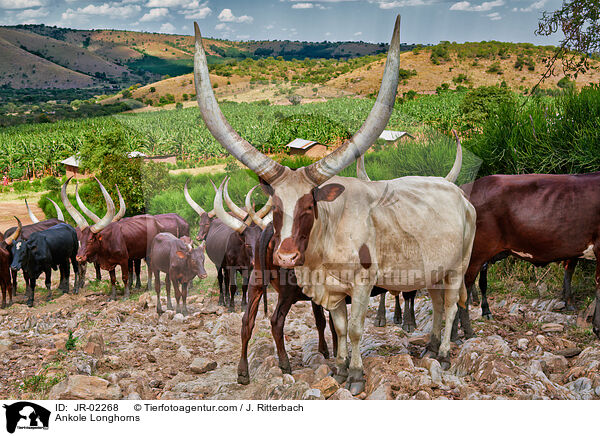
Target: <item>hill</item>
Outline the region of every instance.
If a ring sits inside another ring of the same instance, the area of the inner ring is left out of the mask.
[[[11,59],[8,64],[3,64],[0,70],[0,85],[16,88],[63,88],[100,87],[116,89],[138,83],[151,83],[166,75],[175,76],[192,72],[193,37],[189,36],[114,30],[79,30],[41,25],[0,26],[0,59]],[[257,59],[272,56],[284,59],[301,58],[328,58],[343,59],[380,53],[387,51],[387,45],[358,42],[330,42],[316,43],[296,41],[262,41],[240,42],[211,39],[207,38],[205,42],[209,63],[213,64],[252,58]]]
[[[211,80],[218,99],[240,102],[267,100],[274,104],[290,104],[289,97],[293,95],[301,96],[302,102],[321,101],[328,98],[353,95],[364,96],[374,95],[378,91],[386,57],[382,54],[340,61],[334,59],[293,61],[270,59],[236,61],[211,66]],[[450,44],[417,49],[401,54],[401,82],[399,86],[399,96],[411,90],[423,94],[435,93],[438,88],[474,87],[499,84],[503,81],[514,90],[524,92],[535,86],[544,70],[543,59],[549,52],[550,47],[540,47],[529,44],[513,44],[493,42]],[[195,92],[192,73],[149,84],[132,90],[128,98],[133,98],[154,106],[180,102],[185,106],[192,105]],[[600,82],[600,62],[590,61],[593,69],[575,80],[575,85],[580,88],[587,84]],[[560,75],[547,80],[542,86],[546,88],[555,88],[564,75]],[[112,104],[122,98],[121,93],[104,101]],[[143,108],[136,111],[154,110],[151,108]]]

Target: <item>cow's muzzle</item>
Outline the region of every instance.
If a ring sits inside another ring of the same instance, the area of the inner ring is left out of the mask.
[[[87,258],[87,256],[82,256],[78,255],[77,257],[76,255],[76,261],[82,263],[82,262],[86,262]]]
[[[291,252],[282,252],[281,250],[277,250],[274,255],[274,265],[284,268],[289,269],[293,268],[297,266],[302,266],[303,262],[303,257],[299,251],[295,250]]]

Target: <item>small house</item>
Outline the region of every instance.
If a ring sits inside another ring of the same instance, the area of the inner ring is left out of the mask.
[[[60,163],[65,165],[66,174],[68,177],[72,177],[76,179],[84,177],[85,171],[80,170],[80,158],[78,154],[71,156],[66,159],[62,160]]]
[[[287,144],[289,151],[290,155],[303,155],[307,156],[311,158],[320,158],[328,154],[328,146],[321,144],[316,141],[312,141],[299,138],[296,139]]]
[[[379,137],[379,139],[383,139],[384,140],[389,144],[394,143],[398,140],[400,139],[407,138],[414,139],[414,137],[408,133],[403,131],[384,130]]]

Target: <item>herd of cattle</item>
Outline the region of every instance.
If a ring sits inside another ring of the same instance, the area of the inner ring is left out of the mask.
[[[382,295],[375,325],[385,325],[385,294],[389,292],[397,298],[394,321],[410,332],[415,329],[414,300],[416,289],[427,289],[433,305],[433,326],[427,351],[447,366],[450,342],[458,337],[459,320],[466,338],[472,336],[467,301],[479,273],[483,316],[490,315],[485,293],[487,265],[511,255],[537,265],[566,260],[564,300],[571,308],[570,279],[578,259],[600,259],[600,173],[573,175],[494,175],[460,186],[454,185],[463,163],[460,142],[456,134],[457,154],[451,172],[444,178],[419,176],[372,182],[364,170],[363,155],[389,122],[398,83],[400,45],[398,16],[378,97],[365,123],[353,137],[335,151],[309,166],[292,171],[263,154],[233,131],[220,110],[213,93],[199,29],[195,23],[196,40],[194,70],[198,103],[206,126],[223,147],[258,175],[261,188],[270,199],[256,212],[251,198],[256,187],[247,193],[244,207],[239,207],[229,198],[227,178],[215,190],[214,209],[207,213],[189,195],[187,182],[182,192],[188,204],[199,216],[199,233],[192,239],[188,223],[175,213],[124,217],[126,206],[119,192],[119,213],[103,185],[97,180],[106,203],[106,215],[100,219],[85,207],[76,190],[75,196],[82,212],[93,221],[92,226],[69,201],[66,191],[69,180],[62,186],[61,200],[78,227],[67,225],[56,204],[58,218],[39,221],[30,213],[34,224],[14,227],[0,236],[0,282],[3,308],[16,286],[16,271],[22,269],[26,284],[27,304],[32,307],[36,280],[44,271],[49,291],[51,269],[61,268],[60,290],[69,291],[70,262],[75,274],[73,292],[82,288],[87,262],[95,263],[97,279],[101,268],[110,272],[112,299],[116,298],[115,266],[120,266],[126,299],[135,278],[139,289],[141,259],[148,264],[148,289],[154,274],[156,295],[160,297],[160,272],[166,273],[167,309],[172,309],[170,288],[173,283],[177,311],[187,315],[186,301],[188,285],[194,277],[205,278],[204,260],[205,252],[218,269],[219,303],[235,310],[236,273],[242,274],[242,345],[237,382],[249,384],[248,347],[262,296],[266,313],[266,291],[269,283],[279,295],[271,320],[281,370],[291,373],[283,335],[285,319],[292,305],[301,300],[311,300],[319,337],[319,351],[329,357],[324,334],[326,323],[324,309],[328,310],[336,360],[336,381],[346,383],[353,394],[363,391],[365,383],[359,346],[370,296]],[[594,333],[600,338],[600,262],[596,262],[596,308],[592,320]],[[357,160],[357,178],[335,175]],[[404,318],[397,296],[404,293]],[[349,321],[346,305],[352,304]],[[157,297],[157,312],[163,312]],[[349,335],[351,354],[346,345]]]

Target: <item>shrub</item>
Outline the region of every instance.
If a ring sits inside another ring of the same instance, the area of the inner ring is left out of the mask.
[[[15,166],[13,166],[9,171],[8,176],[11,180],[18,179],[19,179],[23,176],[25,171],[23,167]]]
[[[487,73],[494,74],[503,74],[503,72],[502,70],[499,62],[495,62],[491,64],[486,71]]]
[[[23,192],[29,191],[30,189],[30,185],[29,181],[25,180],[23,181],[17,181],[13,183],[13,187],[14,191],[18,193]]]
[[[472,124],[477,124],[487,119],[493,113],[498,110],[500,105],[506,103],[512,104],[515,100],[511,91],[507,88],[495,86],[483,86],[472,90],[467,93],[460,105],[460,111]]]
[[[288,101],[293,105],[298,105],[300,104],[302,99],[301,96],[295,94],[288,96]]]

